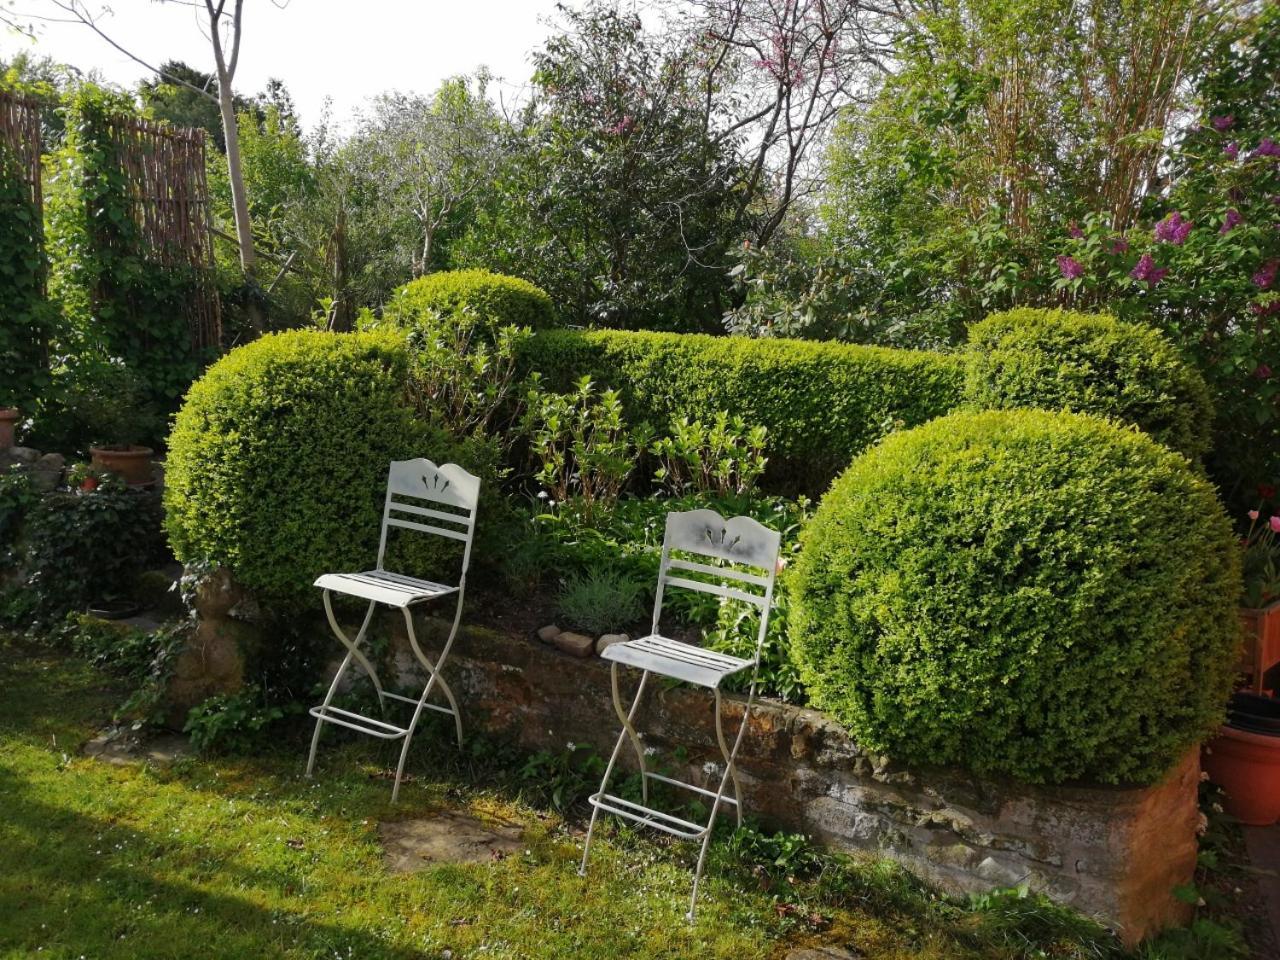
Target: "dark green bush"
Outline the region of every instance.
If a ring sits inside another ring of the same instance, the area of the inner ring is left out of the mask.
[[[621,390],[627,421],[662,426],[685,417],[702,420],[723,410],[767,431],[769,463],[765,487],[821,492],[850,459],[899,424],[916,425],[954,408],[961,400],[963,377],[960,359],[936,353],[794,340],[767,340],[661,333],[551,331],[537,335],[521,347],[524,370],[542,372],[550,389],[565,391],[580,377],[589,374],[601,386]]]
[[[384,318],[399,326],[409,328],[420,326],[434,312],[449,314],[469,307],[481,320],[500,326],[511,325],[539,330],[555,326],[558,322],[556,312],[548,293],[524,279],[477,269],[432,273],[414,280],[398,289],[384,309]]]
[[[833,714],[867,746],[906,762],[959,764],[980,773],[1007,774],[1032,782],[1155,780],[1220,721],[1240,641],[1235,606],[1241,588],[1239,550],[1212,488],[1187,462],[1138,431],[1085,415],[1026,410],[953,414],[889,438],[856,460],[823,500],[802,537],[803,550],[792,580],[790,648],[814,705]]]
[[[391,334],[333,334],[300,331],[267,336],[227,354],[191,387],[170,439],[165,491],[166,527],[178,559],[224,565],[278,611],[296,603],[314,607],[317,598],[311,584],[323,572],[371,568],[375,559],[388,464],[392,460],[426,456],[438,462],[454,461],[486,478],[493,475],[491,452],[482,443],[460,443],[415,419],[404,395],[408,356],[403,339]],[[427,573],[440,539],[403,532],[395,544],[429,551],[406,556],[404,571]]]
[[[991,315],[970,329],[966,368],[965,400],[975,409],[1005,409],[1031,407],[1072,410],[1103,416],[1134,424],[1165,445],[1197,461],[1209,450],[1213,411],[1208,390],[1200,374],[1184,361],[1170,342],[1155,328],[1116,320],[1110,316],[1049,309],[1024,308]]]

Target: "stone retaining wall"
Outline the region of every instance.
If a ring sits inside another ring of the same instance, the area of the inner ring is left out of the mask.
[[[1174,887],[1191,882],[1197,854],[1199,762],[1195,751],[1160,784],[1145,788],[1055,786],[1039,788],[1002,780],[980,778],[947,768],[908,768],[862,751],[843,729],[815,711],[764,700],[754,709],[739,761],[747,810],[771,826],[806,833],[833,849],[886,854],[949,891],[968,894],[1023,883],[1116,929],[1128,944],[1188,918],[1188,907],[1172,897]],[[607,755],[620,728],[609,697],[609,666],[597,658],[577,659],[541,643],[473,629],[461,635],[444,673],[461,701],[466,728],[514,735],[527,748],[563,749],[568,742],[589,743]],[[712,697],[707,690],[657,685],[648,694],[637,725],[670,768],[673,748],[685,749],[688,768],[674,775],[705,785],[720,755],[715,745]],[[416,664],[403,636],[396,636],[391,652],[404,680]],[[735,733],[743,702],[736,697],[727,701],[726,735]],[[628,773],[636,764],[628,749],[620,761]],[[623,695],[634,689],[634,673],[627,679]]]

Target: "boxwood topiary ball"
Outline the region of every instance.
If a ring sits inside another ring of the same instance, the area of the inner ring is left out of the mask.
[[[384,319],[396,326],[413,329],[426,324],[433,312],[447,314],[468,307],[481,319],[498,327],[511,325],[539,330],[557,326],[557,315],[549,295],[539,287],[523,279],[479,269],[434,272],[412,281],[398,289],[384,309]]]
[[[279,613],[296,606],[315,610],[320,595],[311,585],[321,573],[369,569],[375,562],[388,467],[391,460],[428,457],[440,462],[452,460],[483,476],[485,464],[475,462],[481,451],[463,447],[415,419],[403,395],[409,354],[403,338],[391,333],[334,334],[296,330],[263,337],[222,357],[193,385],[174,423],[166,466],[166,528],[176,556],[184,562],[202,561],[230,568],[236,577]],[[420,546],[415,540],[436,541],[415,535],[402,572],[422,574],[439,552],[436,544]]]
[[[890,437],[854,461],[822,501],[806,531],[792,589],[791,652],[814,704],[844,723],[865,746],[905,762],[950,764],[1038,783],[1082,779],[1105,782],[1153,782],[1220,722],[1240,641],[1235,605],[1241,590],[1238,547],[1212,487],[1182,459],[1137,430],[1085,415],[1028,410],[952,414]]]
[[[965,401],[972,409],[1004,409],[1023,408],[1066,409],[1108,417],[1135,425],[1169,447],[1197,461],[1209,450],[1213,410],[1208,389],[1200,374],[1180,357],[1174,346],[1155,329],[1109,317],[1054,309],[1021,308],[991,315],[970,329],[966,361]]]

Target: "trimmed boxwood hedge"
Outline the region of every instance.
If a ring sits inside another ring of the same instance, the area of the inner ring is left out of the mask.
[[[1120,321],[1108,315],[1094,315],[1063,310],[1024,308],[991,315],[970,329],[966,369],[966,402],[973,409],[1005,409],[1031,407],[1071,410],[1109,417],[1138,426],[1162,443],[1197,462],[1210,448],[1213,411],[1208,388],[1199,373],[1182,359],[1172,344],[1158,331],[1148,326]]]
[[[648,422],[659,429],[680,417],[707,418],[722,409],[768,429],[769,487],[820,494],[850,459],[895,426],[920,424],[959,405],[964,382],[960,357],[927,352],[797,340],[752,339],[669,333],[561,330],[538,334],[521,347],[524,372],[539,371],[552,389],[567,390],[576,379],[587,374],[601,384],[621,391],[628,422]]]
[[[224,566],[277,611],[318,602],[312,581],[323,572],[368,569],[375,559],[389,461],[424,456],[440,461],[453,460],[484,476],[494,468],[487,449],[471,444],[464,447],[415,419],[404,398],[409,353],[402,337],[387,333],[337,334],[297,331],[266,336],[226,354],[192,386],[170,436],[165,489],[166,528],[176,556],[184,562],[202,561]],[[441,559],[433,538],[404,537],[406,573]]]
[[[1030,782],[1155,780],[1220,722],[1240,642],[1235,605],[1240,592],[1239,549],[1211,486],[1186,461],[1139,431],[1086,415],[1028,410],[953,414],[891,437],[856,460],[822,501],[804,534],[802,553],[791,582],[791,652],[814,705],[832,714],[868,747],[907,762],[957,764],[983,774],[1007,774]]]
[[[512,325],[539,330],[557,326],[558,319],[550,296],[539,287],[523,279],[478,269],[432,273],[411,281],[398,289],[383,310],[383,318],[395,325],[408,328],[420,327],[431,311],[448,314],[464,307],[470,307],[483,319],[500,326]]]

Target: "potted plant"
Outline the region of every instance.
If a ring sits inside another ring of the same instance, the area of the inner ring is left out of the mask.
[[[20,417],[20,412],[17,407],[6,405],[4,401],[0,401],[0,452],[15,446],[15,437],[16,425]]]
[[[1249,511],[1250,526],[1242,543],[1244,552],[1243,565],[1245,580],[1245,596],[1240,616],[1246,637],[1239,670],[1249,677],[1249,686],[1256,692],[1264,690],[1266,671],[1280,662],[1280,515],[1263,516],[1265,501],[1256,509]]]
[[[78,415],[89,434],[91,463],[100,470],[116,474],[129,486],[145,486],[153,481],[152,459],[154,450],[140,442],[153,433],[157,419],[154,410],[144,397],[140,384],[130,370],[117,362],[108,362],[94,369],[88,382],[77,391]]]
[[[1280,700],[1251,693],[1242,692],[1234,694],[1228,706],[1227,723],[1220,728],[1219,734],[1205,745],[1202,762],[1209,780],[1224,789],[1226,811],[1247,825],[1268,826],[1280,820]]]

